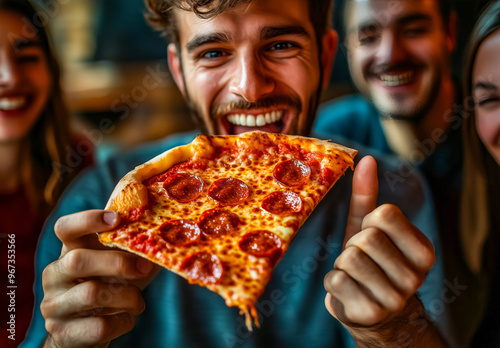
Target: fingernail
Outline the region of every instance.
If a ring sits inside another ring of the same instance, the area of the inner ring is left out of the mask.
[[[116,212],[112,211],[106,211],[103,216],[103,219],[106,224],[110,226],[114,226],[116,223],[118,218],[118,214]]]
[[[136,267],[138,271],[142,274],[148,274],[151,270],[152,268],[152,264],[148,260],[141,258],[136,262]]]

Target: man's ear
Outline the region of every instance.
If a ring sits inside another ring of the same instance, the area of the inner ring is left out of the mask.
[[[323,69],[323,83],[322,88],[325,89],[329,84],[331,74],[333,67],[334,59],[337,51],[338,45],[338,35],[336,31],[330,28],[329,28],[324,35],[322,41],[322,51],[321,62]]]
[[[168,60],[169,68],[174,80],[182,94],[186,97],[185,88],[182,67],[180,55],[175,44],[171,43],[168,46]]]
[[[455,11],[451,11],[449,19],[448,21],[447,34],[447,48],[449,53],[451,54],[455,48],[456,47],[457,25],[457,15]]]

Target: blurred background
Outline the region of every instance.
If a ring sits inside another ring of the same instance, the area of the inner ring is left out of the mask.
[[[55,45],[63,70],[63,82],[69,106],[74,116],[74,126],[94,143],[99,162],[104,160],[115,152],[174,133],[196,128],[181,95],[170,76],[166,60],[167,41],[149,27],[144,19],[145,7],[143,0],[33,0],[38,7],[44,19],[49,20]],[[335,0],[335,7],[331,17],[341,40],[329,88],[323,93],[322,102],[355,91],[349,76],[343,42],[344,33],[342,19],[343,5],[346,0]],[[459,20],[458,31],[458,45],[452,65],[458,79],[462,61],[462,50],[466,43],[468,35],[476,17],[487,0],[453,0],[455,4]]]

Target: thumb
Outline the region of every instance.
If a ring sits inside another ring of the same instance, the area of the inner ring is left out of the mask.
[[[374,158],[370,156],[365,156],[360,160],[355,169],[353,178],[352,191],[349,214],[347,224],[344,240],[344,246],[349,239],[361,230],[362,222],[365,216],[371,212],[376,208],[377,204],[378,189],[377,164]]]

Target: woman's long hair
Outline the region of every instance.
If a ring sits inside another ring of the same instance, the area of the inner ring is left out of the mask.
[[[465,103],[463,132],[464,146],[464,176],[461,203],[461,228],[460,232],[461,242],[467,264],[476,273],[480,271],[482,267],[484,244],[488,237],[490,228],[491,210],[488,204],[488,177],[486,161],[491,161],[491,157],[484,147],[477,133],[475,112],[473,103]],[[470,37],[467,52],[466,63],[464,71],[464,93],[468,100],[472,100],[472,72],[479,45],[492,33],[500,28],[500,1],[493,1],[482,13],[473,30]]]
[[[0,0],[0,10],[8,10],[20,14],[31,24],[31,28],[38,37],[47,60],[48,67],[52,80],[52,87],[45,108],[26,138],[22,140],[21,151],[21,183],[26,192],[35,211],[46,213],[52,208],[62,192],[64,188],[85,165],[83,157],[73,158],[71,156],[75,144],[70,132],[69,113],[63,100],[62,91],[60,80],[61,74],[58,62],[53,52],[52,45],[46,28],[50,16],[36,10],[28,0]]]

